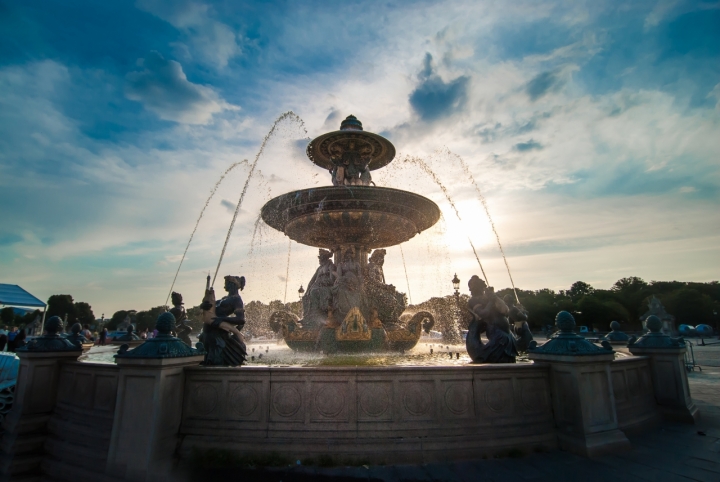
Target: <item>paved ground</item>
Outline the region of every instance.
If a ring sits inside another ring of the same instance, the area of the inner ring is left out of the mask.
[[[693,346],[695,357],[703,371],[697,369],[689,374],[691,393],[701,412],[701,422],[696,425],[689,425],[665,423],[653,431],[629,438],[633,448],[629,452],[591,460],[560,451],[515,458],[418,465],[323,468],[307,467],[290,467],[282,469],[252,470],[221,470],[212,474],[204,473],[201,480],[228,481],[274,481],[291,482],[360,481],[406,482],[415,481],[490,481],[499,482],[524,481],[549,482],[580,481],[584,482],[605,481],[697,481],[720,482],[720,344],[706,346]]]

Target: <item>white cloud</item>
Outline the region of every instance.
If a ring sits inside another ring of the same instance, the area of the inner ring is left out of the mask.
[[[189,1],[179,2],[167,2],[160,0],[139,0],[138,6],[166,21],[184,33],[188,44],[175,43],[176,52],[182,57],[190,57],[203,64],[211,65],[219,69],[226,67],[230,59],[242,53],[238,35],[227,25],[212,18],[212,10],[209,5]]]
[[[145,59],[139,59],[139,65],[143,70],[131,72],[126,75],[126,83],[125,92],[128,99],[140,102],[149,110],[153,112],[163,119],[188,124],[204,124],[209,122],[214,114],[227,110],[236,110],[240,108],[227,103],[211,88],[193,83],[187,80],[181,65],[173,60],[167,60],[156,51],[151,51]]]

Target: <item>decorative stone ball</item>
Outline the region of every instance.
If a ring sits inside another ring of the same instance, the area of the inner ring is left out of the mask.
[[[171,331],[175,329],[176,324],[176,320],[173,314],[169,312],[163,312],[157,319],[156,324],[156,328],[160,334],[169,335]]]
[[[652,315],[647,318],[646,322],[646,326],[650,332],[655,333],[659,333],[662,328],[662,323],[660,319],[656,315]]]
[[[556,323],[560,331],[565,332],[573,332],[576,325],[575,319],[568,311],[562,311],[557,314],[556,319]]]
[[[612,331],[619,331],[621,327],[620,323],[616,321],[612,321],[610,325],[611,332]]]
[[[82,329],[82,325],[79,323],[74,323],[71,328],[71,332],[76,335],[80,333]]]
[[[63,320],[58,316],[53,316],[45,322],[44,327],[48,335],[56,335],[63,330]]]
[[[340,130],[363,130],[361,122],[353,115],[349,115],[346,119],[341,122]]]

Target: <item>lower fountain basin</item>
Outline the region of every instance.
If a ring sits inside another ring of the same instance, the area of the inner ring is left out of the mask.
[[[370,249],[392,246],[402,243],[434,225],[440,219],[440,210],[433,201],[413,193],[395,189],[363,186],[346,186],[342,187],[324,187],[295,191],[274,198],[264,205],[260,214],[266,223],[301,244],[330,249],[340,245],[355,244]]]

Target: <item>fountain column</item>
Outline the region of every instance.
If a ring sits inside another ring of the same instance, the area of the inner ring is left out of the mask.
[[[124,344],[116,358],[119,369],[118,393],[107,464],[105,471],[108,475],[126,480],[159,482],[171,479],[172,459],[177,445],[177,436],[183,411],[184,367],[199,365],[205,355],[202,346],[194,350],[177,338],[170,335],[175,326],[175,317],[167,311],[159,316],[156,325],[159,334],[131,351]]]
[[[636,341],[632,338],[628,345],[629,351],[635,356],[649,356],[655,397],[661,412],[666,419],[689,423],[695,423],[700,415],[697,407],[692,400],[689,388],[684,358],[687,349],[683,341],[673,338],[662,332],[663,324],[659,317],[652,315],[647,318],[646,326],[651,331]]]
[[[82,353],[82,346],[74,344],[58,334],[62,331],[63,321],[55,315],[44,324],[46,334],[33,340],[27,345],[18,349],[16,353],[20,359],[20,364],[16,386],[13,407],[4,422],[4,433],[0,442],[0,478],[17,477],[39,473],[41,463],[44,457],[44,447],[47,436],[47,424],[55,408],[60,383],[59,379],[61,364],[66,361],[75,361]]]
[[[542,346],[528,349],[529,357],[535,364],[548,366],[550,371],[551,395],[559,445],[562,449],[587,457],[595,457],[606,453],[628,449],[630,444],[624,433],[619,428],[610,365],[615,356],[612,349],[600,348],[574,332],[575,321],[570,313],[564,311],[557,314],[556,322],[560,332]]]

